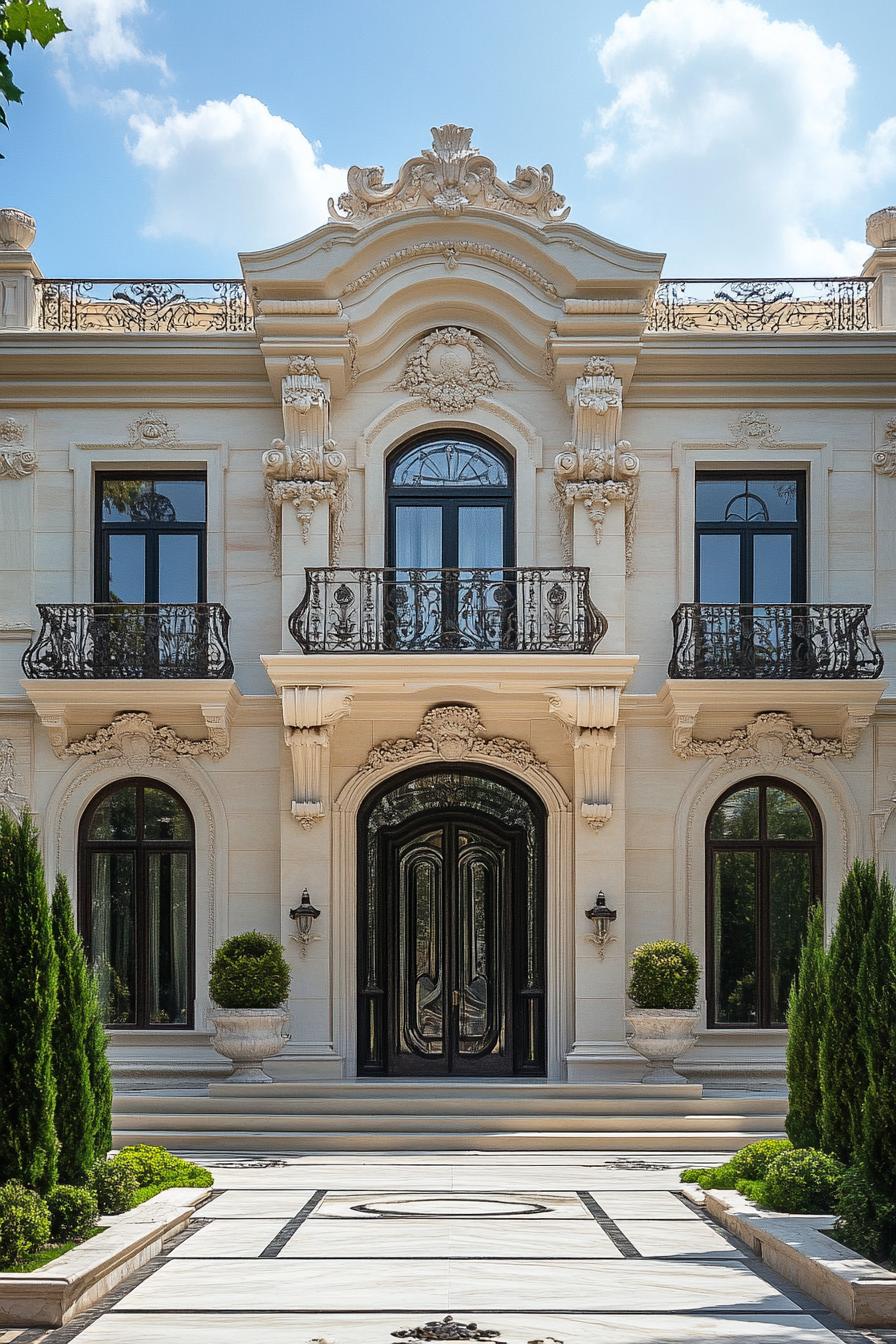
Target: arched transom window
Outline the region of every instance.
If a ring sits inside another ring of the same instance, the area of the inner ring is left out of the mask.
[[[95,798],[82,819],[79,838],[80,920],[85,942],[97,972],[104,1019],[108,1026],[119,1028],[191,1027],[193,1014],[193,904],[195,847],[193,822],[188,808],[173,790],[152,779],[131,779],[115,783]]]
[[[739,784],[722,796],[709,816],[706,831],[707,898],[707,975],[708,1025],[719,1027],[783,1027],[790,986],[795,973],[808,913],[821,894],[821,824],[816,810],[806,795],[789,783],[765,777]]]

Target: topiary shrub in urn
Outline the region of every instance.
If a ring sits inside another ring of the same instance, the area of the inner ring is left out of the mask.
[[[675,1059],[684,1054],[695,1042],[694,1028],[699,1015],[695,1007],[700,968],[696,955],[687,945],[670,940],[662,940],[639,946],[632,955],[629,997],[635,1006],[625,1015],[631,1031],[627,1038],[629,1045],[646,1059],[650,1066],[642,1078],[643,1083],[681,1083],[687,1080],[673,1068]]]
[[[216,1051],[233,1061],[233,1070],[226,1081],[236,1083],[271,1083],[271,1078],[262,1067],[264,1060],[280,1053],[289,1038],[286,1030],[288,1015],[283,1005],[289,993],[290,973],[280,944],[273,936],[251,931],[230,937],[216,952],[211,965],[210,994],[214,1004],[209,1019],[215,1030],[211,1043]]]

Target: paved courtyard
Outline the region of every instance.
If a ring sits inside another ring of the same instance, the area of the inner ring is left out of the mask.
[[[674,1344],[687,1340],[766,1344],[833,1344],[834,1340],[884,1339],[854,1331],[790,1286],[673,1192],[682,1165],[711,1155],[596,1155],[381,1155],[299,1159],[215,1158],[216,1193],[182,1237],[88,1317],[43,1337],[47,1344],[232,1344],[388,1344],[395,1339],[490,1339],[495,1344]],[[478,1331],[428,1334],[419,1328],[448,1315]]]

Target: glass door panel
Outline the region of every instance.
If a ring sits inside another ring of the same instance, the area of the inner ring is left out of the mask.
[[[714,939],[713,956],[713,976],[715,995],[715,1021],[719,1024],[750,1024],[757,1020],[757,858],[755,851],[718,851],[713,854],[712,887]]]
[[[456,971],[458,1007],[457,1030],[457,1054],[479,1057],[504,1049],[504,971],[502,950],[505,939],[503,855],[495,844],[484,844],[475,834],[462,830],[458,834],[458,878],[456,932]]]
[[[146,600],[146,537],[141,534],[130,534],[110,532],[107,536],[105,589],[105,600],[110,602],[143,604]]]
[[[98,981],[100,1002],[104,1022],[111,1026],[136,1023],[137,986],[136,981],[136,901],[135,856],[132,850],[91,854],[90,860],[91,920],[90,944]]]
[[[444,836],[440,830],[433,830],[424,836],[411,840],[400,848],[398,859],[398,1049],[401,1054],[433,1059],[445,1056],[445,996],[443,922],[443,856]]]
[[[443,587],[442,583],[443,523],[442,509],[438,506],[403,504],[396,506],[394,514],[394,571],[388,571],[384,579],[384,624],[390,646],[402,648],[427,647],[440,641],[443,623]]]
[[[189,1007],[189,930],[188,923],[189,901],[189,855],[184,852],[150,852],[147,856],[146,882],[149,1018],[151,1025],[183,1025],[187,1022]]]
[[[793,568],[794,538],[789,534],[760,534],[753,537],[752,601],[757,604],[789,603],[793,601]]]
[[[505,510],[499,506],[460,505],[457,512],[459,569],[477,569],[476,575],[460,575],[457,594],[457,621],[460,644],[478,648],[499,648],[507,644],[515,613],[515,592],[512,584],[505,582],[504,561],[504,546]]]
[[[771,1025],[784,1025],[790,988],[796,971],[812,898],[812,855],[804,850],[776,850],[769,851],[768,894],[769,924],[768,980]]]
[[[702,533],[698,540],[698,600],[702,603],[737,603],[741,601],[741,537],[735,534],[715,533]]]

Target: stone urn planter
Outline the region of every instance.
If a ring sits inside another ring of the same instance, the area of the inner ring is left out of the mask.
[[[280,1053],[289,1039],[287,1031],[288,1014],[284,1008],[213,1008],[208,1018],[216,1031],[210,1042],[216,1051],[233,1062],[233,1071],[224,1081],[231,1083],[271,1083],[272,1079],[262,1066],[265,1060]]]
[[[270,1083],[272,1079],[263,1068],[264,1061],[280,1053],[289,1038],[287,1031],[288,1013],[282,1006],[289,997],[290,973],[279,941],[271,936],[253,930],[229,937],[216,951],[211,964],[209,987],[212,1004],[209,1020],[214,1028],[211,1044],[216,1051],[233,1062],[234,1069],[226,1081],[233,1083]]]
[[[631,1029],[627,1043],[648,1061],[650,1067],[640,1080],[646,1084],[684,1083],[688,1081],[674,1068],[675,1059],[685,1054],[696,1042],[694,1031],[699,1015],[695,1006],[700,967],[696,956],[686,944],[666,939],[640,945],[632,954],[629,996],[634,1006],[625,1015]]]
[[[646,1009],[634,1008],[625,1015],[631,1029],[626,1042],[648,1061],[650,1067],[640,1081],[651,1084],[683,1083],[688,1080],[674,1068],[674,1061],[686,1053],[696,1041],[694,1029],[700,1013],[694,1009]]]

